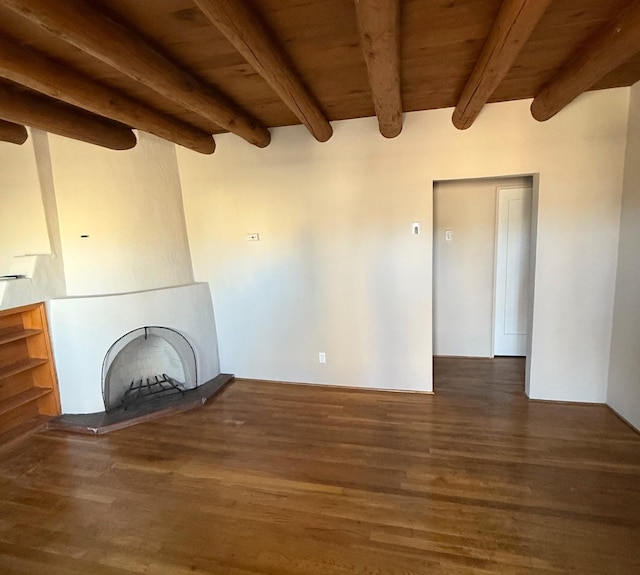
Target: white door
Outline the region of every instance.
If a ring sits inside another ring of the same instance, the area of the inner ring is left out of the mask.
[[[531,188],[498,188],[497,193],[496,279],[495,292],[494,355],[503,356],[526,356],[528,325],[529,265],[531,226]]]

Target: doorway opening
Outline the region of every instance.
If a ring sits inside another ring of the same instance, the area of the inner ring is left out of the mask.
[[[433,182],[433,355],[438,357],[491,358],[501,356],[526,357],[525,391],[528,392],[533,316],[535,256],[538,189],[538,176],[524,175]]]

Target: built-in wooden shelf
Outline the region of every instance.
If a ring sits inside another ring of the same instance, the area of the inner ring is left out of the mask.
[[[12,309],[0,311],[0,446],[4,446],[33,431],[42,428],[50,418],[60,414],[60,402],[56,375],[52,357],[44,303],[39,303]]]
[[[0,400],[0,416],[26,404],[33,402],[46,395],[52,393],[52,389],[45,388],[33,387],[16,394],[5,400]]]
[[[27,358],[29,359],[22,360],[6,366],[0,366],[0,380],[2,380],[18,374],[22,372],[30,370],[41,365],[46,364],[49,360],[45,358]]]
[[[0,345],[7,343],[9,343],[37,335],[43,332],[41,329],[24,329],[22,330],[5,333],[0,332]]]

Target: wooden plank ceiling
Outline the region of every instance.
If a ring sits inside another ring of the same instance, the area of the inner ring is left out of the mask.
[[[299,0],[13,0],[0,1],[0,139],[21,144],[24,124],[119,150],[135,146],[130,128],[142,129],[206,154],[215,151],[211,135],[230,130],[260,148],[269,144],[271,127],[304,124],[319,142],[332,137],[330,121],[377,115],[382,135],[394,138],[402,129],[402,112],[454,107],[453,124],[461,130],[470,127],[485,103],[533,98],[532,115],[542,121],[552,116],[586,90],[628,86],[640,80],[640,3],[636,0]]]

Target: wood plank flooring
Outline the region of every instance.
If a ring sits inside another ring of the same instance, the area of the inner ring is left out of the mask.
[[[207,406],[97,437],[52,432],[40,433],[0,455],[0,572],[4,574],[219,574],[223,575],[442,574],[522,574],[527,573],[640,574],[640,437],[604,406],[564,405],[529,402],[522,393],[523,363],[520,359],[460,360],[438,358],[435,365],[436,395],[372,392],[237,380]]]

